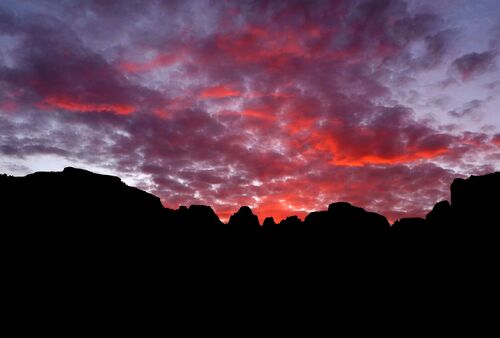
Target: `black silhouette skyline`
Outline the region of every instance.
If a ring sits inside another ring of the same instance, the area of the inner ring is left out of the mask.
[[[365,312],[386,328],[405,327],[398,335],[420,328],[427,317],[446,325],[445,316],[453,320],[443,333],[451,335],[450,328],[461,327],[483,308],[482,318],[493,318],[494,330],[482,335],[483,322],[475,326],[472,336],[489,336],[498,326],[496,317],[500,247],[500,0],[21,0],[4,0],[0,2],[0,231],[3,333],[22,335],[118,334],[119,329],[129,330],[142,317],[158,321],[168,335],[188,335],[193,327],[211,336],[208,322],[231,330],[231,336],[242,336],[257,325],[273,321],[282,337],[287,329],[300,336],[297,326],[312,317],[304,336],[315,336],[318,320],[337,330],[338,314],[353,315],[347,335],[362,327],[377,336],[361,313]],[[148,337],[149,322],[135,335]],[[434,326],[423,335],[441,334]],[[257,335],[275,334],[267,327]],[[414,320],[410,325],[392,315]]]
[[[500,172],[480,176],[472,176],[467,179],[456,178],[450,186],[451,201],[437,202],[425,218],[401,218],[391,225],[384,216],[344,202],[331,203],[327,210],[311,212],[302,220],[296,216],[291,216],[277,222],[272,218],[265,218],[262,223],[248,206],[243,206],[231,216],[228,223],[222,223],[210,206],[198,205],[182,206],[175,210],[163,207],[159,198],[142,190],[128,186],[117,177],[97,174],[77,168],[67,167],[61,172],[39,172],[22,177],[0,175],[0,210],[3,226],[12,228],[25,226],[47,230],[56,229],[73,232],[93,230],[96,235],[131,227],[141,231],[162,232],[165,239],[195,239],[201,241],[223,242],[232,240],[250,242],[254,241],[267,243],[320,242],[324,245],[346,240],[375,242],[396,241],[431,241],[435,239],[444,240],[456,237],[487,236],[498,233],[500,197]]]
[[[497,286],[495,278],[500,236],[500,172],[454,180],[451,186],[451,202],[439,201],[425,218],[403,218],[390,225],[385,217],[344,202],[331,203],[327,210],[312,212],[302,221],[293,215],[277,223],[271,218],[265,218],[262,226],[249,207],[244,206],[234,213],[227,224],[221,222],[211,207],[200,205],[182,206],[175,210],[164,208],[158,197],[124,184],[118,177],[95,174],[81,169],[66,168],[61,172],[39,172],[22,177],[0,175],[0,221],[5,259],[4,271],[9,290],[16,290],[12,304],[17,307],[27,304],[52,304],[69,298],[71,309],[82,310],[81,304],[101,304],[103,300],[111,301],[115,308],[127,303],[120,311],[161,299],[175,310],[207,301],[212,304],[235,299],[238,310],[251,302],[267,304],[269,300],[280,299],[280,306],[306,299],[334,299],[335,304],[351,304],[354,299],[377,299],[377,303],[399,300],[428,303],[434,301],[436,294],[450,305],[467,297],[471,299],[488,299]],[[106,308],[95,308],[97,312],[107,317]],[[72,317],[72,313],[61,313],[61,318]]]

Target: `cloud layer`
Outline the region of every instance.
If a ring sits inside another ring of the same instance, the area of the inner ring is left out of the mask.
[[[494,29],[496,14],[491,12],[492,25],[483,27],[482,41],[465,43],[469,27],[457,25],[463,12],[444,12],[437,6],[396,0],[340,1],[269,1],[217,2],[207,1],[47,2],[41,1],[0,5],[0,152],[4,170],[15,174],[30,170],[40,158],[59,159],[123,176],[142,188],[157,194],[168,208],[184,204],[209,204],[225,219],[241,205],[251,205],[260,216],[284,217],[323,208],[333,201],[345,200],[386,215],[393,220],[404,215],[423,215],[436,201],[448,197],[447,188],[454,177],[500,170],[498,91],[498,46]],[[466,13],[475,13],[474,4],[469,4]]]

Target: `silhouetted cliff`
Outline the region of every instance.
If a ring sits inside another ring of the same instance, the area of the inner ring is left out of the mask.
[[[210,207],[201,205],[182,206],[175,210],[164,208],[158,198],[141,190],[127,186],[117,177],[96,174],[80,169],[66,168],[61,172],[40,172],[21,177],[0,176],[0,212],[3,226],[11,229],[36,227],[42,236],[81,238],[118,238],[128,231],[125,242],[137,239],[148,241],[152,236],[158,245],[165,244],[187,247],[195,246],[223,247],[237,243],[254,244],[258,247],[268,249],[276,245],[318,247],[361,245],[387,246],[393,243],[415,249],[436,244],[442,245],[470,238],[490,240],[498,238],[500,197],[500,173],[454,180],[451,186],[451,204],[446,201],[439,202],[425,218],[404,218],[397,221],[391,226],[385,217],[344,202],[330,203],[328,210],[312,212],[302,221],[297,216],[291,216],[277,223],[271,218],[266,218],[262,227],[249,207],[243,206],[230,217],[228,224],[222,223]]]
[[[249,207],[241,207],[224,225],[209,206],[182,206],[175,210],[164,208],[157,197],[126,185],[119,178],[94,174],[83,170],[67,168],[62,172],[37,173],[23,177],[0,176],[0,213],[2,250],[5,254],[2,269],[9,286],[6,291],[17,290],[14,297],[24,294],[31,300],[46,294],[46,300],[36,301],[43,306],[53,303],[55,295],[78,305],[89,299],[91,309],[113,293],[112,303],[120,305],[130,301],[131,291],[143,299],[157,300],[159,295],[168,295],[161,306],[175,304],[172,308],[175,312],[183,306],[191,307],[208,295],[214,298],[205,304],[218,304],[224,298],[247,304],[235,295],[258,299],[275,299],[278,294],[285,305],[287,300],[296,303],[298,295],[316,300],[323,299],[330,294],[337,295],[328,304],[338,302],[338,295],[347,297],[347,304],[353,305],[352,294],[364,299],[375,296],[379,298],[374,304],[386,304],[388,299],[419,300],[426,306],[437,297],[430,296],[435,291],[441,300],[448,293],[448,301],[463,301],[463,291],[484,292],[478,299],[489,299],[491,290],[497,290],[496,267],[499,248],[498,244],[500,173],[454,181],[452,187],[451,204],[446,201],[438,202],[426,218],[408,218],[399,220],[391,227],[386,218],[345,202],[333,203],[326,210],[311,212],[302,222],[296,215],[277,222],[267,217],[262,227]],[[476,285],[470,283],[464,276],[475,280]]]
[[[21,224],[37,226],[64,225],[68,227],[85,223],[87,227],[98,226],[120,225],[136,223],[155,223],[160,219],[164,209],[159,198],[139,189],[128,186],[117,177],[96,174],[85,170],[68,167],[61,172],[39,172],[22,177],[13,177],[3,176],[0,182],[0,210],[4,217],[2,223],[12,226]]]

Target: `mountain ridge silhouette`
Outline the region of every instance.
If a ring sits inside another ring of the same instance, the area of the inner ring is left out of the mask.
[[[207,304],[215,304],[225,297],[232,300],[236,294],[258,299],[276,299],[295,301],[299,297],[322,299],[331,294],[345,296],[349,305],[354,294],[361,299],[374,296],[379,304],[405,295],[417,300],[432,300],[433,294],[446,295],[452,305],[463,290],[489,297],[489,290],[497,290],[496,266],[499,255],[499,212],[500,172],[453,182],[451,203],[447,201],[437,203],[427,217],[400,219],[391,226],[385,217],[344,202],[331,203],[327,210],[312,212],[302,221],[297,217],[291,216],[277,223],[271,218],[265,218],[261,227],[257,216],[246,206],[234,213],[227,224],[221,222],[211,207],[199,205],[182,206],[177,209],[164,208],[156,196],[127,186],[119,178],[95,174],[75,168],[67,168],[61,172],[31,174],[24,177],[0,176],[0,239],[5,255],[3,270],[10,286],[7,290],[22,290],[14,293],[50,305],[54,295],[64,300],[69,295],[76,298],[75,304],[111,298],[116,305],[128,302],[130,293],[154,301],[161,295],[169,295],[164,304],[191,304],[207,297],[213,297]]]
[[[78,213],[78,209],[86,208],[88,213],[101,213],[99,216],[107,220],[117,222],[125,218],[128,223],[132,221],[172,224],[198,227],[205,223],[209,226],[243,226],[258,231],[266,227],[280,227],[304,225],[313,226],[330,223],[349,223],[352,227],[370,224],[386,229],[381,231],[404,227],[412,227],[418,223],[422,227],[433,224],[454,222],[461,223],[479,220],[488,224],[498,221],[491,212],[499,205],[498,192],[500,188],[500,172],[477,176],[471,176],[466,179],[458,178],[453,181],[450,188],[452,202],[444,201],[437,202],[425,218],[407,218],[397,219],[391,226],[384,216],[344,202],[336,202],[329,205],[327,211],[313,211],[306,216],[303,221],[296,216],[290,216],[276,224],[273,218],[266,217],[262,224],[248,206],[242,206],[239,211],[234,213],[226,224],[221,221],[210,206],[201,205],[181,206],[177,209],[164,208],[158,197],[134,187],[127,186],[119,177],[94,173],[86,170],[67,166],[62,172],[37,172],[21,177],[11,176],[4,174],[0,175],[0,206],[5,217],[9,215],[9,210],[14,210],[31,200],[30,209],[45,215],[49,212],[56,214],[64,210],[65,217],[71,211]],[[116,212],[115,219],[109,215]],[[374,230],[367,227],[366,231]],[[474,216],[472,211],[478,211]],[[16,222],[23,221],[17,218]]]
[[[329,205],[327,210],[310,212],[303,221],[296,216],[291,216],[277,223],[271,218],[265,218],[262,225],[257,217],[248,206],[243,206],[231,216],[227,223],[222,222],[210,206],[201,205],[181,206],[177,209],[164,208],[158,197],[136,188],[127,186],[119,177],[98,174],[78,168],[67,167],[62,172],[38,172],[21,177],[0,175],[0,212],[3,228],[12,231],[25,231],[27,236],[31,236],[35,247],[41,242],[61,244],[68,238],[79,246],[86,242],[93,243],[104,250],[108,245],[123,249],[124,242],[139,247],[163,247],[192,248],[196,251],[215,251],[229,248],[233,250],[256,249],[266,252],[283,248],[290,251],[336,250],[358,248],[364,252],[373,247],[378,251],[392,251],[422,252],[425,248],[458,250],[462,247],[480,247],[482,242],[490,242],[499,238],[500,215],[497,209],[500,204],[500,172],[454,180],[450,186],[451,202],[445,201],[438,202],[425,218],[401,218],[391,225],[384,216],[344,202],[336,202]]]

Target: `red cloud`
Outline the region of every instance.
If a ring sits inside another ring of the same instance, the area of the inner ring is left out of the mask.
[[[369,164],[382,164],[387,165],[400,164],[412,162],[419,160],[426,159],[431,159],[437,157],[446,153],[449,149],[443,148],[439,149],[419,151],[393,156],[369,155],[363,155],[359,157],[352,157],[340,155],[338,159],[334,153],[335,158],[331,162],[336,165],[357,166],[361,166]]]
[[[218,116],[225,117],[233,117],[240,116],[252,119],[260,120],[260,123],[265,122],[273,122],[277,120],[277,117],[270,113],[264,111],[260,111],[248,109],[239,111],[227,110],[223,110],[218,112]],[[249,129],[251,130],[250,125],[243,125]],[[256,125],[260,128],[264,125]]]
[[[394,132],[385,132],[374,129],[360,128],[354,128],[347,131],[333,131],[333,135],[320,132],[314,132],[311,139],[314,149],[318,151],[328,151],[331,155],[330,164],[348,166],[362,166],[371,164],[384,165],[390,165],[414,162],[419,160],[435,158],[448,153],[448,148],[443,142],[446,140],[438,140],[437,144],[426,144],[428,135],[417,136],[416,140],[410,141],[401,141],[407,137],[398,131]],[[420,132],[428,132],[425,130]]]
[[[254,118],[266,120],[271,121],[273,121],[277,119],[277,117],[272,115],[272,114],[260,111],[252,110],[249,109],[241,111],[241,115]]]
[[[3,111],[11,113],[17,111],[18,109],[18,105],[16,102],[12,101],[7,101],[3,102],[0,102],[0,111]]]
[[[500,134],[495,134],[497,135],[494,135],[492,139],[492,143],[497,146],[500,147]]]
[[[314,56],[307,47],[303,45],[304,37],[317,35],[314,30],[310,35],[308,31],[299,31],[292,29],[288,29],[276,31],[270,30],[263,27],[249,26],[242,31],[236,34],[232,33],[224,34],[217,37],[216,43],[218,48],[228,54],[238,63],[263,63],[273,69],[279,69],[287,65],[291,58],[297,57],[304,58],[308,58]]]
[[[265,197],[254,209],[254,213],[258,215],[261,223],[263,222],[265,217],[273,217],[276,223],[286,218],[292,214],[299,216],[303,220],[308,213],[308,211],[314,211],[309,209],[305,210],[301,210],[304,201],[300,200],[300,197],[292,194],[282,194],[280,195],[270,195]]]
[[[86,112],[99,112],[106,111],[113,112],[119,115],[128,115],[134,112],[135,108],[131,105],[125,104],[99,103],[79,102],[70,98],[58,97],[50,97],[46,99],[43,102],[49,106],[71,111]]]
[[[237,90],[232,89],[229,87],[223,85],[219,85],[213,87],[207,88],[202,91],[200,95],[201,98],[222,98],[229,97],[240,96],[241,92]]]

